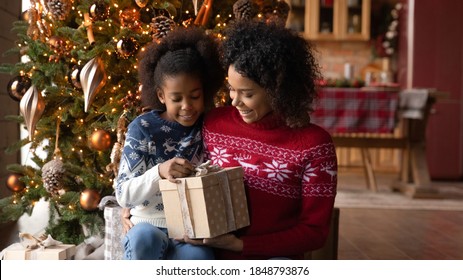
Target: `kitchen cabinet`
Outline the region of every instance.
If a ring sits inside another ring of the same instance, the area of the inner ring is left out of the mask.
[[[368,40],[370,36],[370,22],[371,0],[286,0],[291,8],[287,23],[287,27],[300,32],[305,38],[315,40]]]

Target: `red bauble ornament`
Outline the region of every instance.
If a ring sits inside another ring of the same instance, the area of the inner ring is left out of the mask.
[[[87,211],[92,211],[96,210],[101,199],[101,195],[96,190],[92,189],[86,189],[81,193],[80,198],[80,204],[83,209]]]

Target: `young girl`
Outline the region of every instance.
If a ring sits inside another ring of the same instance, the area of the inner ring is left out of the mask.
[[[329,134],[322,128],[310,123],[310,116],[316,95],[315,82],[320,73],[310,43],[281,25],[250,21],[243,21],[229,26],[222,44],[223,61],[228,71],[228,82],[232,106],[217,108],[207,114],[203,129],[203,138],[211,161],[224,167],[241,165],[244,170],[244,178],[251,225],[230,234],[203,240],[185,240],[191,244],[204,244],[217,248],[216,259],[301,259],[307,251],[315,250],[322,247],[328,235],[330,219],[335,199],[337,183],[337,165],[335,147]]]
[[[224,76],[220,63],[216,43],[213,37],[206,35],[202,29],[193,28],[178,28],[171,32],[158,43],[151,44],[142,54],[139,69],[139,74],[142,87],[141,97],[143,106],[154,109],[139,116],[129,124],[117,179],[115,183],[117,200],[122,207],[130,208],[130,218],[131,226],[124,239],[124,259],[213,259],[213,254],[210,248],[182,243],[169,239],[166,224],[162,199],[158,183],[160,179],[176,180],[175,178],[188,176],[194,169],[194,164],[200,163],[202,154],[202,144],[201,129],[203,113],[213,105],[213,96],[222,84]]]

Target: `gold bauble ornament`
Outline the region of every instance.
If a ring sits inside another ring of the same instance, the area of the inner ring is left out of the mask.
[[[137,52],[139,47],[138,44],[134,38],[124,38],[120,40],[119,40],[117,44],[117,50],[119,54],[122,58],[128,58],[131,56],[135,55]]]
[[[78,65],[74,65],[68,74],[68,80],[75,88],[80,89],[82,88],[82,86],[80,82],[80,72],[81,70],[79,66]]]
[[[101,195],[96,190],[92,189],[86,189],[81,193],[80,198],[80,204],[83,209],[87,211],[91,211],[96,210],[101,199]]]
[[[141,8],[143,8],[148,4],[149,0],[135,0],[136,4]]]
[[[90,148],[91,148],[98,151],[103,151],[109,149],[111,145],[111,136],[107,131],[100,129],[94,131],[91,135],[89,139],[89,144]]]
[[[14,192],[19,192],[23,190],[26,187],[24,183],[19,179],[23,176],[21,175],[23,174],[13,173],[7,177],[6,184],[7,188]]]
[[[7,91],[8,93],[12,99],[19,102],[25,94],[28,89],[30,88],[31,84],[31,79],[26,76],[17,76],[12,79],[9,82],[7,86]]]
[[[98,0],[93,4],[91,5],[89,9],[89,13],[93,21],[103,21],[110,17],[110,9],[108,5],[106,4],[104,0]]]

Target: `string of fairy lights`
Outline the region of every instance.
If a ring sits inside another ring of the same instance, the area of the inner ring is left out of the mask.
[[[54,153],[50,163],[43,160],[44,166],[51,163],[55,169],[64,161],[72,157],[78,157],[80,162],[84,162],[91,154],[103,155],[112,147],[112,135],[117,132],[117,127],[103,127],[101,120],[107,118],[108,113],[97,106],[91,106],[97,96],[104,100],[104,106],[109,107],[111,115],[121,115],[137,106],[140,100],[140,85],[134,90],[133,85],[117,76],[136,77],[138,69],[138,54],[145,51],[145,45],[159,39],[174,27],[181,26],[186,27],[193,24],[201,25],[208,28],[218,39],[222,39],[226,25],[238,15],[220,9],[216,15],[212,15],[213,9],[208,0],[204,0],[200,7],[196,5],[193,10],[187,9],[177,16],[172,16],[167,9],[155,9],[150,0],[134,0],[136,6],[126,1],[88,0],[30,0],[31,6],[22,16],[22,20],[29,23],[27,34],[32,40],[44,43],[47,47],[40,55],[50,64],[67,63],[70,72],[63,78],[72,86],[59,88],[57,94],[62,100],[50,116],[65,129],[80,132],[73,134],[72,146],[69,154]],[[20,103],[32,145],[28,153],[36,156],[36,148],[41,144],[34,142],[41,132],[36,126],[43,114],[46,103],[43,99],[50,95],[44,89],[40,90],[32,82],[41,71],[39,63],[30,58],[29,44],[25,40],[17,43],[25,67],[8,84],[8,92],[12,98]],[[6,185],[13,193],[11,202],[18,205],[27,193],[37,191],[48,182],[37,182],[37,177],[30,174],[28,182],[20,178],[28,174],[12,173],[7,179]],[[96,210],[102,194],[95,188],[87,188],[81,192],[79,201],[72,200],[66,205],[69,210],[73,211],[79,208],[90,211]],[[86,41],[77,41],[54,32],[58,28],[63,26],[63,21],[72,14],[76,24],[75,31],[86,35]],[[72,122],[64,120],[69,113],[69,100],[81,100],[83,95],[85,107],[82,111],[98,117],[87,120],[84,116],[77,118]],[[58,178],[50,179],[50,198],[58,205],[65,193],[62,185],[55,188],[62,174],[50,174]],[[114,179],[103,170],[94,174],[96,183],[111,187]],[[116,57],[120,64],[120,69],[108,69],[101,57],[108,58]],[[56,135],[45,138],[51,143],[55,140],[58,148],[59,124]],[[82,50],[84,54],[97,53],[93,58],[75,55]],[[266,16],[265,12],[258,12],[254,15],[261,20],[265,20]],[[121,101],[114,98],[124,90],[126,95]],[[96,45],[105,46],[99,53],[95,51]],[[76,185],[82,185],[82,179],[76,176]],[[84,9],[76,4],[89,3],[88,7]],[[218,102],[224,104],[226,100],[223,94]],[[281,13],[275,9],[268,12],[273,15]],[[30,200],[32,208],[37,200]],[[121,69],[125,72],[114,72]]]

